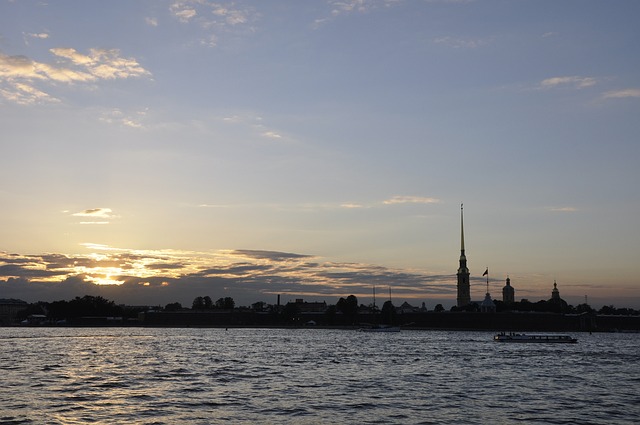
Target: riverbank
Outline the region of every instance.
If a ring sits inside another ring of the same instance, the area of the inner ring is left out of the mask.
[[[228,311],[196,311],[187,310],[174,312],[158,311],[143,312],[136,319],[127,319],[116,317],[82,317],[53,324],[48,322],[31,323],[35,326],[106,327],[207,328],[299,328],[354,329],[380,322],[380,317],[375,315],[361,314],[349,317],[340,314],[330,315],[322,313],[307,313],[289,317],[267,313]],[[574,315],[551,313],[512,312],[492,313],[462,312],[422,312],[396,315],[393,325],[399,325],[404,329],[427,330],[494,331],[561,332],[640,332],[640,316],[623,316],[588,314]]]

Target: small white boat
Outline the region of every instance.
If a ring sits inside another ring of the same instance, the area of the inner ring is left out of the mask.
[[[379,325],[375,325],[370,327],[357,329],[361,332],[400,332],[400,327],[398,326],[389,326]]]
[[[577,339],[570,336],[571,335],[557,334],[530,334],[508,333],[502,332],[494,336],[494,341],[498,342],[521,343],[577,343]]]

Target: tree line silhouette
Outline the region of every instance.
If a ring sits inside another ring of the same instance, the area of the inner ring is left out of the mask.
[[[126,319],[136,319],[139,313],[148,311],[150,307],[137,307],[121,305],[100,296],[85,295],[67,301],[39,302],[28,304],[26,308],[18,313],[17,318],[21,321],[31,316],[45,316],[50,323],[86,317],[120,317]],[[300,317],[300,306],[296,303],[288,303],[282,306],[274,306],[261,301],[255,303],[248,307],[236,307],[233,297],[221,297],[214,302],[210,296],[199,296],[194,299],[190,308],[183,307],[179,302],[170,303],[163,307],[159,306],[150,308],[155,311],[165,312],[188,311],[231,311],[235,310],[276,313],[286,320],[295,320]],[[612,305],[604,306],[597,311],[585,303],[575,307],[567,304],[564,300],[542,300],[534,303],[524,300],[509,305],[494,299],[497,312],[517,311],[522,312],[542,312],[572,314],[589,313],[603,315],[616,315],[635,316],[640,315],[640,311],[629,308],[616,308]],[[377,306],[359,304],[356,295],[350,295],[339,299],[335,305],[328,305],[324,314],[329,320],[339,313],[350,323],[356,323],[359,314],[377,315],[382,323],[392,323],[398,315],[397,310],[390,300],[384,302],[382,308],[378,310]],[[463,308],[452,307],[450,311],[461,311],[470,312],[479,311],[479,306],[473,303]],[[444,312],[445,308],[441,304],[437,304],[432,312]]]

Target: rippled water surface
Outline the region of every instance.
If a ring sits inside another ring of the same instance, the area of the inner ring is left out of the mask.
[[[374,334],[343,330],[303,329],[228,329],[64,328],[0,328],[0,423],[33,423],[62,424],[85,423],[207,424],[220,422],[241,423],[257,422],[306,424],[349,423],[455,424],[466,423],[640,424],[640,334],[577,334],[579,344],[494,344],[491,333],[473,332],[402,331],[396,334]]]

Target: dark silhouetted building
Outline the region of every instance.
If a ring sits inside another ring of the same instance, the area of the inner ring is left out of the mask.
[[[457,274],[457,307],[464,307],[470,304],[471,300],[470,295],[470,273],[467,267],[467,262],[465,254],[464,236],[463,213],[463,205],[461,205],[461,252],[459,262],[459,266]]]
[[[486,292],[485,298],[480,305],[480,311],[484,313],[492,313],[496,311],[496,307],[491,297],[489,292]]]
[[[17,316],[20,311],[24,310],[28,307],[28,303],[24,301],[15,299],[0,299],[0,325],[7,325],[15,323]]]
[[[503,298],[503,302],[508,305],[513,304],[515,301],[515,291],[513,287],[511,286],[509,277],[507,277],[506,280],[506,284],[503,288],[502,292]]]
[[[552,295],[551,300],[558,301],[560,301],[561,298],[560,297],[559,291],[557,288],[557,284],[555,280],[554,281],[554,287],[552,291]]]

